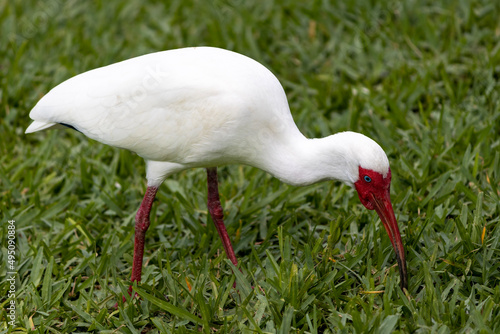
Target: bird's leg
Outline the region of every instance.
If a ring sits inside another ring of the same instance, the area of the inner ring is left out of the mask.
[[[136,215],[135,220],[135,236],[134,251],[132,273],[131,282],[137,281],[140,282],[141,280],[141,276],[145,239],[145,234],[150,224],[149,218],[152,205],[156,194],[158,190],[158,187],[148,186],[143,200]],[[129,291],[130,293],[132,290],[132,286],[130,286]]]
[[[215,225],[221,240],[227,256],[236,267],[238,262],[237,260],[223,221],[223,209],[220,202],[218,187],[217,168],[213,167],[214,168],[207,168],[208,196],[208,208],[213,221]]]

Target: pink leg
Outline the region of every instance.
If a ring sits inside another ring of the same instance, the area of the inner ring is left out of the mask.
[[[220,202],[218,187],[217,171],[216,166],[212,168],[207,168],[208,194],[208,208],[213,221],[214,221],[217,230],[221,240],[227,256],[236,267],[238,262],[237,260],[223,221],[223,209]]]
[[[143,257],[145,241],[145,234],[150,224],[149,216],[155,196],[158,190],[158,187],[150,187],[148,186],[144,197],[135,218],[135,235],[134,250],[131,282],[135,281],[140,282],[142,269]],[[129,288],[129,294],[132,295],[132,284]],[[123,302],[127,301],[123,295]],[[118,308],[118,303],[116,303],[114,307]]]
[[[149,218],[152,205],[153,202],[158,189],[158,187],[148,187],[145,194],[144,198],[136,215],[135,219],[136,223],[135,228],[135,235],[134,252],[132,274],[131,280],[132,282],[136,281],[141,282],[141,275],[143,258],[145,238],[145,234],[150,224]]]
[[[158,187],[150,187],[148,186],[143,200],[137,213],[135,219],[136,222],[135,227],[135,234],[134,251],[132,273],[131,282],[138,281],[136,282],[141,282],[141,275],[143,259],[144,248],[145,242],[145,234],[150,224],[149,218],[152,205],[153,202],[158,189]],[[131,294],[132,286],[130,286],[129,291]]]

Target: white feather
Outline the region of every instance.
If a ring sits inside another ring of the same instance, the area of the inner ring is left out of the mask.
[[[320,139],[307,139],[298,130],[290,113],[285,93],[277,78],[261,64],[247,57],[230,51],[208,47],[196,47],[153,53],[89,71],[74,77],[58,85],[39,101],[29,115],[34,121],[25,132],[33,132],[52,127],[58,123],[69,125],[91,138],[106,144],[131,150],[146,159],[148,185],[160,185],[169,174],[191,167],[207,167],[233,163],[245,164],[261,168],[289,184],[304,185],[328,179],[336,179],[351,185],[358,180],[358,166],[386,174],[389,168],[387,157],[378,144],[361,134],[346,132]]]

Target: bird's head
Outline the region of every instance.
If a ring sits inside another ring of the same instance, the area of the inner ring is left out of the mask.
[[[402,288],[408,288],[405,253],[398,226],[392,206],[390,198],[390,194],[391,172],[387,156],[381,147],[375,142],[369,138],[361,134],[349,133],[350,141],[350,154],[354,157],[349,165],[348,172],[350,180],[357,191],[360,200],[365,207],[369,210],[375,210],[380,218],[388,234],[395,251],[397,258],[400,275],[400,284]]]
[[[400,275],[400,287],[408,289],[406,262],[405,257],[405,253],[398,226],[392,206],[390,198],[390,192],[391,172],[389,168],[385,178],[381,173],[359,166],[359,178],[354,184],[356,190],[357,190],[359,198],[363,205],[369,210],[375,210],[380,218],[388,234],[395,251],[397,259]]]

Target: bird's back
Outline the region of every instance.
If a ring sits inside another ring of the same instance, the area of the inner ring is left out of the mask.
[[[153,53],[89,71],[74,77],[57,86],[41,99],[31,112],[30,117],[36,121],[50,123],[61,123],[71,126],[93,139],[110,145],[128,149],[149,160],[174,162],[193,166],[236,162],[243,163],[248,156],[259,154],[258,149],[269,144],[270,138],[278,141],[298,132],[291,116],[283,89],[274,75],[262,65],[247,57],[230,51],[207,47],[196,47]]]

